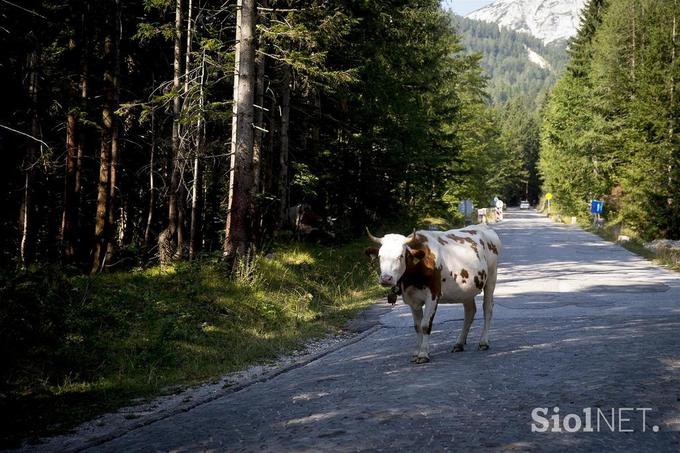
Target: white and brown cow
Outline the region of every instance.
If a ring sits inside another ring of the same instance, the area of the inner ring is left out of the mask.
[[[484,325],[479,344],[479,350],[489,349],[489,332],[493,308],[493,297],[497,276],[497,262],[501,244],[497,234],[486,225],[475,225],[461,229],[445,231],[415,231],[409,237],[398,234],[388,234],[381,238],[368,234],[371,239],[381,245],[379,249],[372,247],[366,249],[366,254],[380,259],[380,285],[388,287],[398,287],[406,304],[411,307],[417,338],[417,347],[411,360],[417,363],[429,362],[429,338],[435,313],[439,303],[463,303],[465,312],[464,326],[451,352],[463,351],[469,330],[476,312],[475,296],[483,292]]]

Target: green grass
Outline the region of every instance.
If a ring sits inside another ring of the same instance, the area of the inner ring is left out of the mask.
[[[132,398],[157,396],[173,388],[203,382],[254,363],[268,360],[302,346],[305,341],[340,329],[348,319],[381,295],[381,289],[375,285],[375,271],[363,255],[365,239],[336,248],[297,244],[278,247],[270,257],[257,256],[231,273],[220,260],[207,258],[195,263],[182,262],[172,266],[103,274],[94,278],[70,276],[71,294],[60,298],[69,302],[54,341],[44,341],[18,357],[0,392],[0,412],[2,416],[2,446],[16,445],[19,440],[64,431],[98,414],[128,403]]]

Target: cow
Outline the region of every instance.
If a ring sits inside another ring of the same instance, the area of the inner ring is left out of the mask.
[[[288,210],[288,223],[289,225],[297,235],[308,235],[317,230],[322,221],[322,217],[315,213],[312,209],[310,205],[306,203],[302,203],[291,207]]]
[[[417,340],[416,349],[410,361],[420,364],[429,362],[429,338],[438,303],[462,303],[465,311],[463,327],[451,352],[462,352],[476,312],[475,296],[483,292],[484,325],[478,349],[489,350],[489,332],[493,308],[493,295],[497,278],[497,266],[501,245],[498,235],[488,226],[480,224],[458,229],[443,231],[414,231],[411,235],[387,234],[383,237],[375,237],[367,230],[370,239],[379,244],[381,248],[369,247],[364,252],[372,258],[379,258],[380,266],[379,284],[385,287],[397,287],[407,305],[411,308]]]
[[[336,236],[333,232],[328,230],[328,226],[332,227],[333,223],[335,219],[329,217],[325,219],[314,211],[310,205],[306,203],[302,203],[297,205],[293,206],[288,209],[287,222],[287,226],[291,228],[298,240],[314,237],[319,238],[328,238],[332,239]]]

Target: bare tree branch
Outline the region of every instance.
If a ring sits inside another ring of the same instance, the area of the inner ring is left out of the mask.
[[[41,144],[48,149],[50,149],[50,146],[45,142],[40,139],[33,136],[29,134],[9,127],[4,125],[0,124],[0,127],[24,136],[29,138]],[[0,0],[0,1],[4,1],[5,0]]]
[[[9,5],[17,8],[26,12],[47,20],[49,20],[44,16],[36,12],[6,0],[0,0],[1,1]]]

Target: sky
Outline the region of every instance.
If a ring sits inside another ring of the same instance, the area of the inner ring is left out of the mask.
[[[493,2],[493,0],[442,0],[442,5],[448,9],[452,9],[456,13],[460,15],[465,15],[475,10],[480,8]]]

